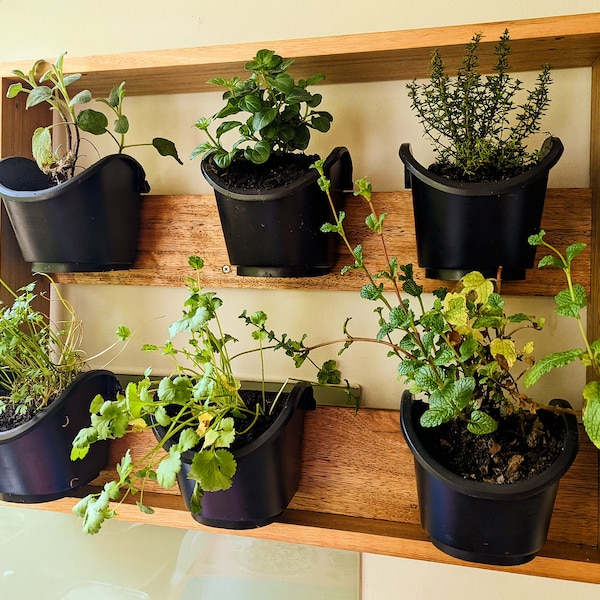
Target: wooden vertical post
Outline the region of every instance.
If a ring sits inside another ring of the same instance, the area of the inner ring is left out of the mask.
[[[20,156],[31,157],[31,138],[34,130],[38,127],[50,124],[52,117],[51,112],[47,105],[41,105],[25,110],[26,96],[23,94],[14,99],[7,99],[6,94],[11,81],[2,78],[0,88],[0,158],[12,156]],[[15,290],[32,281],[33,277],[30,265],[24,261],[3,203],[0,212],[0,276],[11,288]],[[45,278],[39,278],[37,288],[38,293],[48,292],[49,284]],[[0,300],[4,302],[11,302],[11,298],[5,290],[0,289]],[[47,301],[36,305],[37,310],[47,310]]]
[[[590,165],[590,184],[592,192],[591,274],[590,285],[590,297],[587,316],[587,330],[589,338],[593,340],[600,337],[600,58],[597,58],[592,67],[591,106]],[[597,540],[600,546],[600,527]],[[598,511],[598,517],[600,522],[600,505]],[[589,378],[594,374],[588,373]]]

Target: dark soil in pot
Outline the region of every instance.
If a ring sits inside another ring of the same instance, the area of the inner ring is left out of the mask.
[[[23,406],[18,406],[12,403],[7,403],[5,407],[0,414],[0,431],[8,431],[18,426],[27,422],[33,418],[38,411],[33,407],[28,407],[22,410]]]
[[[275,392],[265,392],[264,407],[264,413],[248,431],[244,431],[250,424],[251,418],[247,416],[244,418],[234,417],[236,435],[235,439],[229,450],[234,451],[247,445],[256,439],[271,427],[274,422],[282,411],[286,403],[287,392],[279,395]],[[257,405],[263,406],[263,396],[261,390],[241,390],[240,393],[246,405],[251,411],[255,411]],[[271,413],[271,408],[276,401],[276,403]]]
[[[0,388],[0,431],[9,431],[28,422],[44,409],[49,407],[58,397],[57,395],[50,399],[43,408],[38,408],[33,404],[28,406],[11,402],[5,389]],[[2,408],[3,403],[7,404]]]
[[[423,428],[421,436],[434,458],[449,470],[466,479],[491,483],[506,484],[526,480],[533,476],[546,470],[558,457],[564,447],[564,428],[551,412],[542,410],[535,414],[512,415],[499,421],[499,426],[495,433],[484,435],[475,435],[468,431],[463,423],[454,421],[435,428]]]
[[[208,161],[207,168],[226,185],[234,188],[251,190],[258,193],[279,187],[289,185],[310,171],[310,165],[319,159],[319,155],[309,155],[298,153],[289,153],[287,154],[273,154],[266,163],[258,165],[244,159],[235,161],[225,169],[218,168],[212,161]]]

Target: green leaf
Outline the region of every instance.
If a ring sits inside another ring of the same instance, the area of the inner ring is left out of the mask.
[[[467,424],[467,428],[472,434],[481,435],[488,434],[494,432],[497,428],[497,423],[491,416],[484,412],[479,410],[474,410],[471,414],[469,423]]]
[[[181,469],[181,456],[180,452],[171,447],[167,456],[160,462],[156,471],[157,477],[157,481],[164,489],[171,489],[176,483],[176,478]]]
[[[436,427],[451,420],[454,416],[454,413],[451,408],[439,406],[437,407],[431,407],[422,414],[420,420],[421,426],[427,428]]]
[[[177,403],[184,404],[192,396],[192,381],[187,377],[180,376],[175,378],[165,377],[160,381],[158,389],[158,395],[161,400],[166,403]]]
[[[18,82],[10,85],[7,91],[6,97],[11,99],[16,97],[20,92],[25,91],[25,89],[20,82]]]
[[[174,143],[171,141],[164,138],[157,137],[152,140],[152,144],[161,156],[170,156],[174,158],[179,164],[184,164],[179,157]]]
[[[568,264],[570,264],[574,258],[584,251],[587,246],[585,243],[575,243],[570,245],[566,249],[565,254]]]
[[[140,511],[145,514],[153,514],[156,512],[152,508],[146,505],[139,501],[136,501],[136,504]]]
[[[183,453],[193,448],[199,444],[200,438],[196,431],[190,427],[183,430],[180,435],[178,442],[176,445],[177,450],[181,453]]]
[[[120,115],[119,118],[114,121],[113,126],[113,130],[115,133],[125,135],[129,130],[129,123],[128,118],[124,115]]]
[[[122,341],[125,341],[129,339],[131,335],[131,331],[128,327],[123,325],[118,325],[116,334],[118,339]]]
[[[542,229],[538,234],[534,234],[529,236],[528,239],[528,243],[533,246],[537,246],[542,245],[544,236],[545,236],[546,232]]]
[[[116,466],[116,470],[121,480],[125,480],[130,474],[132,467],[132,463],[131,452],[128,448],[126,452],[122,458],[120,462]]]
[[[538,261],[538,268],[542,268],[548,266],[555,268],[561,269],[565,266],[561,260],[556,257],[552,255],[547,255],[543,257]]]
[[[331,127],[332,118],[330,118],[324,114],[320,114],[320,115],[312,118],[310,122],[311,126],[316,130],[320,132],[325,133],[329,131]]]
[[[42,169],[47,165],[53,164],[57,159],[52,150],[52,139],[50,129],[46,127],[40,127],[35,130],[32,139],[32,154],[39,168]]]
[[[276,108],[270,108],[272,109],[262,110],[253,115],[251,122],[251,129],[254,131],[260,131],[274,121],[277,116],[278,112]]]
[[[52,95],[52,90],[47,86],[39,86],[32,89],[28,95],[26,103],[26,109],[36,106],[51,99]]]
[[[583,423],[587,434],[596,447],[600,448],[600,382],[596,381],[590,381],[585,387],[583,391],[583,396],[586,401],[583,413]]]
[[[236,433],[234,426],[234,421],[232,417],[227,417],[220,420],[217,427],[209,428],[205,435],[204,448],[211,446],[218,447],[229,447],[234,441]]]
[[[459,379],[451,384],[450,388],[452,396],[452,400],[457,407],[462,410],[471,404],[475,387],[475,380],[471,377],[464,377]]]
[[[573,293],[566,289],[561,291],[555,296],[556,307],[556,313],[562,316],[572,317],[576,318],[582,308],[584,308],[587,304],[587,298],[585,288],[579,284],[575,284],[573,287]]]
[[[529,387],[534,384],[545,374],[556,368],[560,368],[580,358],[583,354],[582,349],[573,349],[565,351],[550,354],[544,357],[532,366],[525,376],[524,383],[524,387]]]
[[[67,87],[82,78],[80,73],[73,73],[75,74],[70,74],[64,75],[63,79],[63,83],[65,87]]]
[[[120,84],[112,88],[106,101],[109,106],[113,108],[117,108],[122,101],[125,94],[125,81]]]
[[[78,114],[77,119],[77,126],[83,131],[96,135],[101,135],[106,132],[108,124],[108,120],[104,113],[90,109],[85,109]]]
[[[229,489],[232,483],[232,478],[236,470],[236,462],[233,456],[229,451],[221,449],[217,450],[211,449],[198,452],[194,457],[190,471],[189,477],[197,481],[204,491],[217,491]]]
[[[253,148],[247,148],[244,152],[244,156],[250,161],[255,164],[261,164],[265,163],[269,159],[271,152],[271,146],[269,142],[265,140],[260,140],[262,141],[256,143]]]
[[[217,138],[219,138],[226,133],[242,125],[242,123],[238,121],[227,121],[218,126],[216,132]]]
[[[83,90],[74,96],[68,104],[72,107],[77,105],[89,103],[92,99],[92,93],[88,90]]]

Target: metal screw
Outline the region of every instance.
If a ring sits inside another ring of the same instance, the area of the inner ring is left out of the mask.
[[[222,271],[224,274],[228,274],[231,272],[231,268],[230,265],[226,265],[222,266]]]

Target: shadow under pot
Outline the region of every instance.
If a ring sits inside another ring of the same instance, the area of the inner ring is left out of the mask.
[[[519,565],[531,561],[542,548],[546,541],[560,478],[565,474],[575,459],[579,446],[577,418],[571,414],[547,414],[558,421],[559,428],[562,432],[563,448],[557,459],[545,470],[522,481],[504,484],[483,482],[466,479],[452,472],[435,459],[425,442],[419,420],[427,405],[420,401],[415,401],[409,391],[402,394],[400,419],[402,431],[414,458],[418,498],[422,526],[435,546],[445,553],[459,559],[476,563],[503,566]],[[566,401],[556,400],[551,403],[569,407]]]
[[[288,184],[262,191],[230,187],[220,175],[220,171],[210,157],[201,161],[202,174],[213,188],[230,263],[237,267],[237,274],[241,276],[270,277],[307,277],[324,275],[332,270],[337,260],[338,237],[322,232],[320,227],[331,220],[331,210],[325,194],[318,185],[319,174],[314,168],[307,168],[305,174]],[[337,211],[343,208],[343,191],[352,188],[352,164],[350,154],[346,148],[338,147],[331,152],[324,163],[324,170],[331,183],[331,192]]]
[[[133,264],[137,251],[141,206],[141,194],[149,192],[150,188],[145,178],[144,170],[136,160],[125,154],[115,154],[103,158],[65,182],[55,185],[38,167],[35,161],[20,157],[10,157],[0,161],[0,192],[24,259],[32,264],[32,272],[85,272],[129,269]]]
[[[108,400],[114,399],[117,392],[121,389],[117,379],[110,371],[96,370],[81,374],[46,408],[37,414],[29,421],[10,430],[0,432],[0,500],[9,502],[32,503],[46,502],[67,496],[96,478],[106,465],[108,457],[108,442],[103,441],[93,444],[85,458],[73,462],[70,457],[73,441],[79,431],[90,424],[89,405],[98,393]]]
[[[496,182],[460,182],[443,177],[425,168],[414,159],[409,144],[401,144],[399,155],[405,167],[405,184],[412,192],[418,264],[425,269],[425,277],[443,280],[458,280],[470,271],[478,270],[486,277],[496,277],[500,266],[503,280],[521,280],[526,278],[526,269],[534,267],[536,248],[528,244],[528,237],[540,231],[549,171],[563,154],[563,145],[558,138],[550,137],[544,143],[541,150],[544,156],[541,161],[523,173],[509,179]]]
[[[316,405],[311,384],[299,382],[286,394],[279,399],[281,410],[269,428],[248,444],[232,450],[237,466],[230,489],[214,492],[205,492],[202,498],[202,508],[200,513],[191,513],[193,518],[200,523],[211,527],[241,530],[265,526],[276,520],[284,511],[298,489],[301,471],[305,411],[314,409]],[[187,478],[195,453],[191,450],[182,454],[182,469],[176,478],[186,507],[190,511],[190,500],[194,491],[195,481]],[[159,441],[165,435],[165,428],[156,425],[154,432]],[[166,451],[171,444],[167,442],[165,446]],[[243,388],[240,392],[243,396],[246,392]]]

